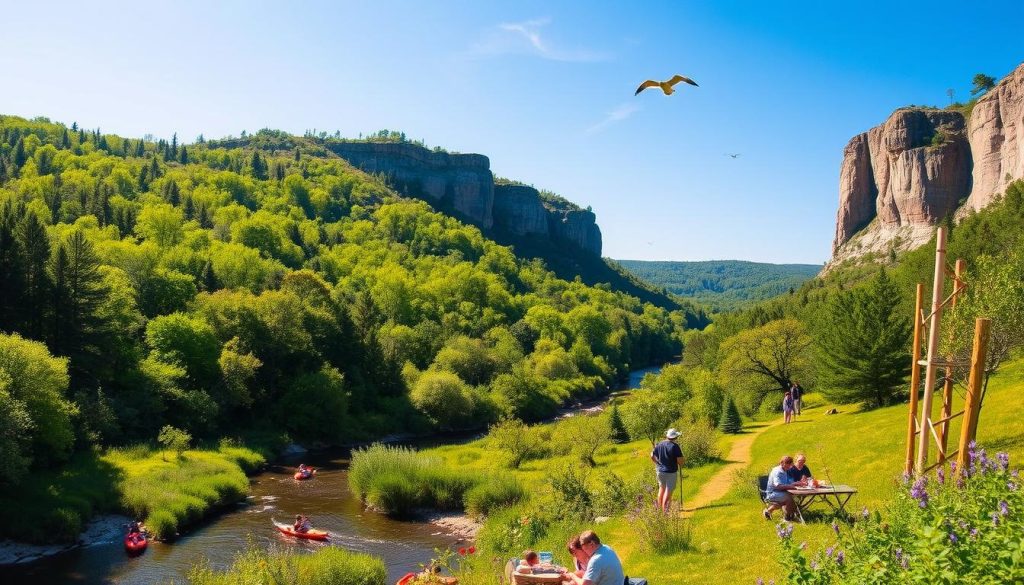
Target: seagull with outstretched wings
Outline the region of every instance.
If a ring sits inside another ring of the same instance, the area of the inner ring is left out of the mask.
[[[675,91],[673,86],[680,82],[684,82],[693,86],[698,86],[698,84],[692,79],[677,74],[667,81],[662,81],[648,80],[639,85],[635,93],[636,96],[647,88],[658,87],[663,91],[665,95],[672,95]]]
[[[734,159],[738,158],[741,154],[742,153],[725,153],[725,155],[730,157]]]

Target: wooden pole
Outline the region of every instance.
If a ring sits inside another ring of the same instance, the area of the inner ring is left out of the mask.
[[[914,469],[915,435],[917,428],[916,421],[918,413],[918,405],[920,389],[920,378],[921,340],[923,327],[922,318],[922,309],[924,294],[924,285],[919,282],[916,286],[916,298],[913,322],[912,368],[911,373],[907,443],[905,463],[905,473],[910,474]]]
[[[952,365],[946,365],[943,392],[943,405],[940,418],[942,422],[939,430],[938,463],[943,463],[946,458],[950,423],[949,419],[952,413],[953,391],[954,384],[953,379],[954,370]],[[955,276],[951,307],[955,308],[959,297],[964,287],[962,279],[965,268],[965,261],[959,258],[955,264]],[[954,356],[950,355],[947,361],[952,362]]]
[[[973,346],[970,372],[958,453],[958,469],[963,470],[969,462],[969,445],[976,437],[978,417],[981,405],[981,391],[991,326],[991,318],[977,318]]]
[[[945,227],[938,227],[937,232],[936,257],[933,285],[931,322],[929,328],[928,346],[925,371],[925,381],[922,410],[920,419],[916,468],[916,473],[921,474],[927,466],[930,424],[936,373],[935,361],[937,356],[944,287],[946,232]]]

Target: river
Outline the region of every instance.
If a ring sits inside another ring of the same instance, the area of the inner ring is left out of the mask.
[[[450,547],[459,543],[459,537],[440,527],[421,522],[396,521],[380,514],[364,511],[359,500],[349,490],[347,479],[348,459],[335,453],[309,454],[302,461],[319,468],[315,478],[308,481],[293,480],[294,464],[271,466],[251,479],[250,495],[232,511],[217,516],[170,544],[152,542],[143,555],[127,558],[120,538],[77,549],[28,564],[0,566],[0,583],[30,583],[43,585],[71,583],[94,584],[139,584],[183,582],[190,568],[205,556],[214,568],[225,568],[250,539],[256,546],[286,548],[310,551],[322,546],[340,546],[350,550],[370,553],[383,559],[391,582],[431,559],[434,549]],[[298,513],[311,516],[316,528],[330,530],[331,543],[301,541],[282,535],[272,528],[271,518],[287,522]],[[660,368],[655,367],[631,372],[627,388],[636,388],[645,373],[656,373]]]

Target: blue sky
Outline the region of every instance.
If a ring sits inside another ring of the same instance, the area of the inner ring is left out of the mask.
[[[852,136],[884,121],[893,108],[909,104],[945,104],[947,87],[966,100],[974,73],[1003,77],[1024,59],[1020,33],[1024,1],[999,2],[615,2],[345,2],[5,3],[0,62],[0,113],[38,116],[131,136],[216,137],[269,127],[299,133],[312,128],[352,136],[388,127],[453,151],[486,153],[496,174],[552,190],[595,211],[604,236],[604,255],[616,258],[675,260],[738,259],[772,262],[822,263],[829,257],[838,197],[838,173],[843,147]],[[701,83],[668,97],[650,91],[632,96],[640,80],[686,74]]]

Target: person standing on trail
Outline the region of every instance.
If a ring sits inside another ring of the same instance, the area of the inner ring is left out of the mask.
[[[802,398],[804,391],[802,387],[794,380],[791,385],[790,391],[793,401],[793,413],[798,416],[801,414],[802,402]]]
[[[659,485],[656,506],[664,512],[669,513],[671,496],[677,482],[679,469],[683,462],[683,455],[680,447],[675,441],[682,433],[671,427],[665,434],[666,439],[657,444],[652,451],[650,458],[655,464],[656,477]]]
[[[787,391],[784,396],[782,405],[784,414],[784,422],[787,424],[792,421],[793,409],[793,400],[791,392]]]

